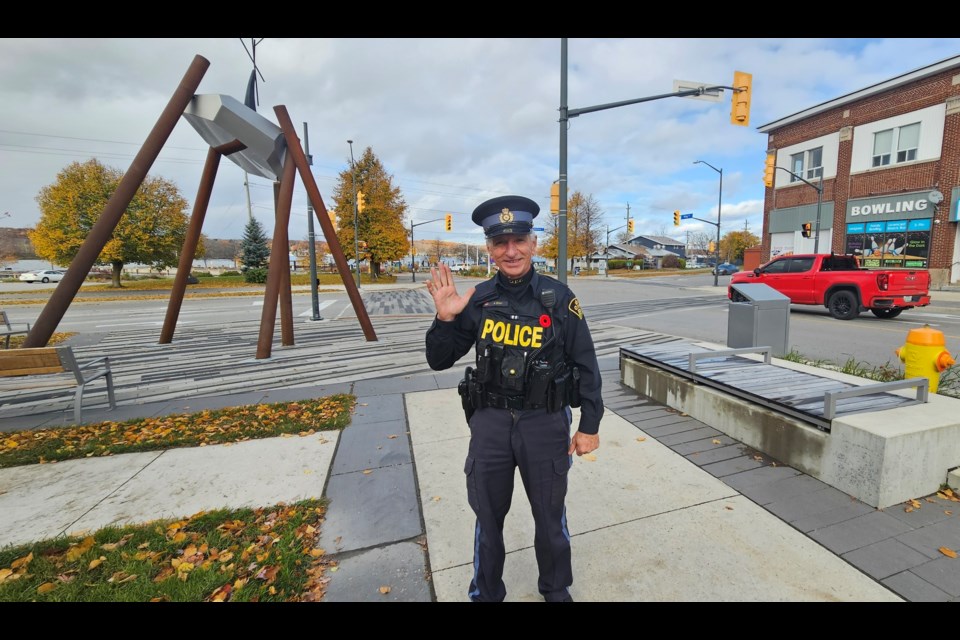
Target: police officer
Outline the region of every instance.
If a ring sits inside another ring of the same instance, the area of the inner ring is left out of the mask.
[[[531,228],[540,208],[533,200],[519,196],[502,196],[484,202],[473,211],[472,220],[484,229],[488,251],[500,272],[460,296],[447,264],[433,266],[426,286],[436,305],[436,317],[426,335],[426,359],[434,371],[451,367],[473,347],[476,351],[476,366],[468,367],[459,388],[471,433],[465,467],[468,501],[476,516],[474,543],[474,573],[467,592],[472,601],[502,601],[507,594],[502,578],[505,556],[502,528],[511,504],[516,468],[520,474],[535,522],[535,551],[539,569],[538,590],[546,601],[572,601],[568,588],[572,584],[571,551],[565,508],[568,472],[572,465],[572,454],[583,455],[599,447],[599,424],[603,411],[600,376],[592,338],[577,298],[565,284],[536,272],[531,265],[538,241]],[[571,438],[572,406],[581,408],[579,428]]]

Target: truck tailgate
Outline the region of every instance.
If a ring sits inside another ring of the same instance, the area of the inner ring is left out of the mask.
[[[902,295],[925,295],[929,293],[930,275],[928,271],[924,270],[918,270],[914,271],[903,269],[892,269],[887,271],[889,278],[886,291],[881,290],[881,295],[885,294]]]

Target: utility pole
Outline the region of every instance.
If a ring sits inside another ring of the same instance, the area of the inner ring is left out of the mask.
[[[312,310],[312,315],[311,320],[316,321],[323,320],[319,313],[318,293],[317,284],[317,272],[315,238],[314,227],[314,209],[308,197],[307,211],[308,225],[308,246],[310,269],[310,283]],[[312,157],[309,151],[308,124],[304,121],[304,140],[305,152],[308,166],[312,166]]]
[[[246,197],[248,209],[248,219],[251,220],[253,219],[252,211],[252,207],[250,195],[249,184],[249,177],[246,171],[244,173],[244,184],[246,191]]]

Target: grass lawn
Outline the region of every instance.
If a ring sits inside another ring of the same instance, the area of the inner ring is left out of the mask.
[[[328,572],[337,568],[317,545],[327,504],[323,498],[251,509],[228,509],[205,512],[174,520],[161,520],[134,526],[105,528],[84,537],[64,537],[0,549],[0,602],[180,601],[317,601],[323,598]],[[61,460],[193,446],[202,446],[278,436],[307,436],[323,430],[339,430],[349,424],[356,399],[353,395],[340,394],[312,400],[241,406],[214,411],[6,433],[0,435],[0,467],[53,463]]]

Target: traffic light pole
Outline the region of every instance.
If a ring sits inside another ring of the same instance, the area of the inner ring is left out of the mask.
[[[609,255],[609,236],[611,231],[616,231],[629,225],[629,221],[627,225],[622,225],[611,230],[607,224],[606,239],[606,254]],[[605,277],[608,277],[609,269],[609,260],[605,272]]]
[[[414,224],[411,220],[410,232],[411,244],[411,269],[413,282],[416,282],[416,272],[414,258],[415,260],[415,253],[414,236],[413,231],[414,227],[438,221],[441,219],[434,219],[432,220]]]
[[[716,248],[716,265],[714,269],[714,286],[718,286],[718,269],[720,262],[720,227],[722,200],[722,180],[723,172],[722,168],[719,169],[705,161],[698,160],[693,163],[696,164],[703,164],[718,172],[720,177],[718,201],[717,233]]]
[[[777,166],[776,168],[784,171],[813,188],[817,191],[817,213],[816,213],[814,253],[819,253],[819,239],[821,216],[821,210],[823,186],[823,182],[822,169],[820,174],[819,186],[815,185],[798,175],[783,167]]]
[[[567,220],[567,131],[569,119],[583,114],[671,97],[683,97],[700,95],[720,89],[727,89],[739,92],[741,88],[721,85],[701,86],[696,88],[658,95],[575,109],[570,109],[567,104],[567,38],[561,38],[561,74],[560,119],[559,182],[560,186],[558,220],[558,264],[557,275],[560,282],[567,283]]]

